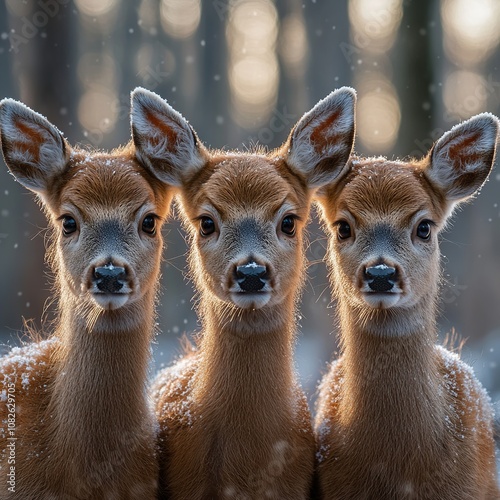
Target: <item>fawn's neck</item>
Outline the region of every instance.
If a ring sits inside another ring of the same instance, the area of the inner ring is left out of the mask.
[[[64,451],[78,453],[84,463],[88,460],[107,461],[109,453],[122,454],[138,445],[134,440],[141,435],[140,428],[144,428],[144,439],[150,434],[151,421],[146,398],[146,382],[154,320],[154,298],[151,292],[135,303],[117,310],[108,312],[102,311],[93,324],[88,315],[83,315],[81,306],[73,296],[68,296],[62,308],[60,325],[58,334],[61,339],[61,349],[56,353],[58,368],[51,405],[58,436],[63,436],[61,447],[73,448]]]
[[[435,307],[431,297],[413,309],[396,311],[398,315],[374,314],[369,322],[365,322],[361,314],[340,301],[341,337],[343,353],[344,379],[342,383],[345,389],[341,405],[341,423],[359,430],[368,442],[377,441],[384,437],[384,447],[391,447],[391,442],[400,447],[406,444],[413,447],[432,442],[431,435],[441,434],[444,421],[444,402],[440,393],[438,365],[434,346],[436,338]]]
[[[200,366],[194,382],[193,393],[196,398],[201,398],[220,408],[222,413],[232,420],[243,419],[248,421],[249,411],[253,414],[254,421],[259,421],[259,414],[266,414],[278,408],[290,410],[293,400],[292,392],[295,386],[292,358],[294,335],[294,303],[292,297],[277,306],[255,311],[240,311],[233,316],[224,313],[220,307],[209,299],[204,308],[204,334],[200,349]]]

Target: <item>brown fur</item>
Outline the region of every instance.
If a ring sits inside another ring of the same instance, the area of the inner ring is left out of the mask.
[[[488,398],[469,367],[456,356],[435,345],[438,283],[440,274],[437,235],[450,211],[445,192],[433,185],[426,174],[430,161],[429,157],[418,163],[391,162],[383,158],[353,159],[344,177],[324,191],[319,198],[325,227],[330,235],[328,257],[334,294],[338,302],[342,356],[332,364],[321,384],[315,425],[318,442],[318,472],[322,499],[368,499],[475,500],[500,498],[496,483],[494,443],[492,433],[492,412]],[[391,258],[400,268],[403,296],[411,297],[405,306],[386,308],[367,307],[360,291],[362,279],[359,270],[378,254],[372,249],[377,229],[383,226],[389,233],[380,257]],[[429,242],[415,241],[415,213],[419,211],[436,224]],[[336,222],[346,219],[355,233],[348,242],[338,240]],[[468,180],[461,177],[456,181],[468,186]],[[471,179],[469,184],[477,183],[477,179]]]
[[[345,88],[331,93],[300,120],[281,149],[270,154],[208,151],[184,118],[157,95],[143,89],[136,89],[132,95],[132,132],[140,160],[150,169],[179,188],[179,200],[185,226],[190,236],[190,267],[199,295],[198,310],[202,324],[199,351],[159,374],[152,388],[160,430],[160,479],[162,497],[178,499],[241,498],[303,499],[308,496],[313,474],[315,444],[306,400],[297,383],[292,359],[295,330],[295,307],[304,274],[303,232],[314,190],[331,182],[345,165],[351,151],[354,132],[354,90]]]
[[[47,340],[14,349],[0,360],[0,394],[5,397],[13,387],[16,407],[15,438],[16,497],[26,499],[114,499],[157,498],[157,465],[154,446],[155,441],[154,426],[145,391],[146,376],[154,327],[156,284],[160,268],[162,241],[160,234],[153,238],[143,236],[140,245],[135,219],[145,203],[162,219],[166,217],[171,197],[169,189],[140,166],[134,158],[134,147],[130,146],[110,153],[73,151],[66,167],[40,195],[53,233],[48,259],[56,276],[55,293],[58,299],[58,320],[53,335]],[[94,225],[114,221],[129,230],[125,239],[117,241],[115,253],[134,271],[136,300],[114,310],[101,310],[83,290],[82,274],[95,256],[95,247],[110,237],[107,233],[92,233]],[[11,497],[6,489],[9,449],[6,403],[0,403],[0,419],[3,423],[0,438],[2,484],[0,488],[0,498]],[[69,210],[77,206],[79,228],[85,227],[78,240],[63,237],[59,218]],[[11,168],[16,176],[23,167],[12,163]],[[9,164],[9,145],[4,141],[4,153]]]
[[[170,494],[172,498],[198,499],[209,498],[306,498],[312,477],[315,444],[306,400],[298,386],[293,368],[292,357],[295,330],[294,319],[295,304],[302,281],[304,264],[302,230],[308,215],[310,195],[302,180],[290,172],[281,159],[247,154],[229,156],[215,155],[198,176],[182,188],[180,203],[192,244],[190,260],[191,270],[200,294],[199,311],[203,327],[198,352],[159,374],[153,388],[160,428],[161,474],[165,495]],[[281,300],[259,309],[239,309],[221,294],[218,283],[232,257],[231,240],[224,241],[219,251],[214,251],[198,234],[199,223],[196,219],[207,204],[217,207],[223,224],[234,228],[246,217],[253,217],[266,231],[276,231],[274,219],[285,199],[293,207],[291,211],[300,217],[295,238],[287,240],[281,248],[260,249],[274,268],[273,294]]]

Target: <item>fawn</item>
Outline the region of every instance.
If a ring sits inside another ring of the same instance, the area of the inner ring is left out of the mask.
[[[419,161],[390,161],[384,158],[352,158],[336,179],[318,194],[323,220],[329,236],[328,258],[334,295],[337,301],[342,355],[331,367],[321,383],[315,425],[318,442],[318,475],[323,499],[406,499],[475,500],[500,498],[495,479],[495,456],[492,429],[492,410],[488,397],[470,368],[458,356],[435,344],[437,335],[436,319],[440,261],[438,236],[457,204],[472,197],[487,179],[494,160],[499,121],[486,112],[456,126],[437,141],[426,157]]]
[[[153,168],[146,168],[137,162],[133,143],[109,153],[91,152],[71,147],[58,130],[42,116],[17,101],[6,99],[0,103],[0,126],[3,155],[11,172],[22,185],[35,193],[42,204],[51,228],[51,244],[46,256],[55,274],[55,293],[59,302],[54,333],[46,340],[14,349],[0,360],[1,477],[0,499],[15,493],[21,498],[116,499],[156,498],[158,485],[155,421],[147,393],[147,371],[154,328],[156,291],[162,252],[161,222],[167,215],[173,192],[157,175]],[[14,478],[6,485],[6,474],[11,472],[11,458],[15,460]]]
[[[271,498],[302,499],[308,497],[313,472],[315,445],[307,402],[297,382],[292,360],[295,331],[295,307],[304,277],[303,232],[314,190],[333,180],[350,155],[354,134],[353,112],[354,96],[352,89],[342,88],[321,101],[299,121],[282,147],[268,154],[212,151],[205,148],[189,124],[161,98],[145,90],[136,89],[132,102],[132,123],[137,149],[145,164],[164,170],[164,181],[178,185],[180,210],[191,242],[189,263],[199,296],[198,310],[202,325],[198,351],[159,373],[152,388],[160,427],[160,490],[162,495],[175,499],[236,498]]]

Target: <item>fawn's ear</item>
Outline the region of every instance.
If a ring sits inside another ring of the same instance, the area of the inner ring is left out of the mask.
[[[138,87],[131,93],[131,120],[132,134],[138,160],[158,178],[164,182],[174,186],[179,186],[206,163],[207,157],[206,150],[199,140],[195,132],[188,122],[164,100],[156,94],[143,88]]]
[[[287,150],[286,158],[289,165],[292,169],[305,176],[311,188],[315,188],[323,186],[333,181],[338,177],[345,167],[353,148],[355,132],[355,114],[356,94],[354,90],[348,87],[342,87],[329,95],[315,105],[313,109],[303,115],[292,131],[284,146]]]
[[[494,160],[499,127],[499,120],[493,114],[483,113],[455,126],[441,137],[435,144],[429,154],[430,164],[426,171],[427,178],[439,189],[444,192],[445,197],[452,202],[463,200],[473,195],[483,184],[487,178],[492,168]]]
[[[18,101],[9,98],[0,101],[0,130],[2,151],[7,166],[16,179],[27,188],[38,193],[42,193],[46,191],[52,180],[66,169],[71,149],[60,131],[45,118]]]

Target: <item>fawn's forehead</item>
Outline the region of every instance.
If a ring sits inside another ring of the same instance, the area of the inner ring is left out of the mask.
[[[272,218],[284,203],[288,203],[294,210],[299,210],[307,203],[305,199],[306,191],[301,187],[300,182],[291,175],[284,166],[267,157],[254,155],[243,155],[241,156],[227,157],[215,162],[212,166],[210,176],[201,185],[191,200],[187,202],[193,210],[206,204],[213,205],[223,218],[251,210]]]
[[[70,160],[70,166],[66,174],[60,196],[60,204],[69,203],[74,205],[84,212],[99,209],[127,208],[133,209],[145,204],[159,204],[159,190],[154,181],[140,165],[132,158],[107,154],[74,154]]]
[[[387,221],[404,222],[420,211],[424,211],[435,217],[439,217],[441,210],[436,196],[423,173],[422,166],[416,163],[392,162],[384,159],[376,160],[366,161],[352,160],[351,169],[337,190],[328,193],[328,208],[331,215],[343,210],[349,211],[354,217],[358,217],[360,221],[370,224],[382,218]]]

